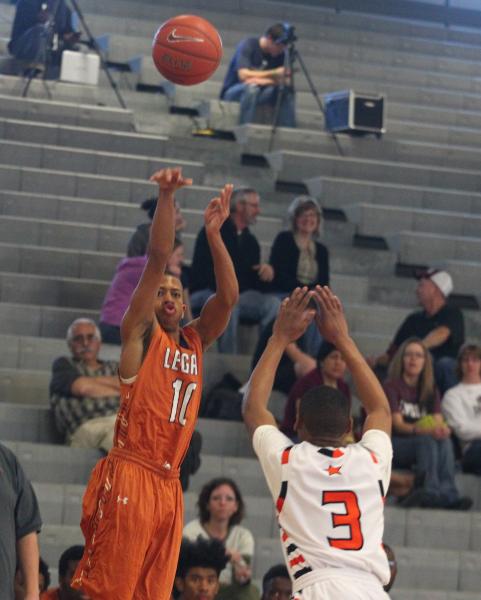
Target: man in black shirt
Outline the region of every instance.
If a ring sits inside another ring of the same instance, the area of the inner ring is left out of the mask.
[[[260,201],[258,193],[253,188],[239,188],[233,191],[231,203],[232,207],[230,217],[221,228],[221,236],[233,262],[239,284],[239,302],[233,309],[229,324],[218,342],[220,352],[229,353],[237,353],[237,331],[239,320],[242,319],[260,324],[261,330],[277,316],[280,301],[276,296],[263,292],[264,285],[257,274],[263,270],[260,261],[260,247],[256,237],[249,231],[249,225],[253,225],[260,211]],[[198,315],[207,298],[215,292],[215,276],[212,260],[204,227],[199,233],[196,240],[191,270],[190,286],[192,311],[194,316]]]
[[[254,37],[245,39],[238,45],[229,65],[220,95],[221,100],[240,102],[240,124],[250,123],[254,120],[254,116],[257,105],[276,105],[281,84],[286,82],[280,104],[277,125],[287,127],[295,127],[295,107],[293,91],[289,85],[289,75],[285,67],[285,52],[289,29],[289,25],[284,23],[277,23],[267,29],[264,35],[259,38]]]
[[[42,525],[37,501],[33,489],[15,456],[8,448],[0,444],[0,593],[1,600],[14,600],[14,582],[17,559],[23,577],[25,594],[23,600],[39,600],[39,554],[37,534]]]
[[[421,276],[417,289],[418,300],[423,310],[414,312],[408,315],[399,328],[392,342],[386,352],[375,359],[372,366],[379,367],[386,367],[389,363],[399,347],[405,340],[411,337],[420,337],[430,350],[434,360],[436,381],[441,393],[457,384],[455,372],[456,357],[465,337],[463,316],[459,308],[447,304],[447,299],[453,288],[452,278],[447,272],[434,269],[430,269]]]

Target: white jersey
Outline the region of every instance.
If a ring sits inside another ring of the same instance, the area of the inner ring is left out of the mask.
[[[335,576],[351,577],[368,582],[389,583],[390,573],[387,558],[382,546],[384,523],[384,497],[389,485],[392,456],[391,440],[387,434],[378,430],[368,430],[359,443],[340,448],[321,448],[306,442],[295,444],[275,427],[265,425],[255,431],[253,442],[277,509],[281,540],[286,561],[293,583],[294,592]]]

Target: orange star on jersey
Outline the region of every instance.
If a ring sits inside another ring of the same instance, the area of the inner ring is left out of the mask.
[[[329,476],[336,475],[336,474],[339,475],[342,467],[342,465],[338,467],[329,466],[326,470],[328,472]]]

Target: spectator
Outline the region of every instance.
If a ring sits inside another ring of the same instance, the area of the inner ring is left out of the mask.
[[[136,230],[129,241],[127,249],[127,257],[145,256],[147,253],[151,224],[157,204],[157,197],[147,198],[141,205],[141,208],[147,212],[150,222],[141,224],[137,226]],[[181,213],[180,208],[176,201],[175,206],[176,213],[175,216],[175,230],[176,238],[180,241],[182,232],[186,226],[186,222]]]
[[[277,297],[264,292],[264,287],[256,271],[263,272],[264,265],[260,265],[260,246],[255,236],[250,232],[249,227],[254,224],[260,211],[260,199],[258,193],[252,188],[239,188],[233,191],[230,217],[224,224],[221,230],[222,238],[232,259],[239,284],[240,293],[239,300],[232,313],[228,327],[219,340],[219,351],[227,353],[237,353],[237,332],[239,320],[243,319],[260,324],[261,332],[276,316],[280,303]],[[192,264],[190,286],[192,313],[197,316],[205,302],[215,291],[215,279],[211,256],[206,239],[205,228],[201,228],[196,240]]]
[[[52,588],[41,595],[40,600],[88,600],[88,596],[81,592],[72,588],[70,584],[76,568],[83,554],[84,546],[80,545],[76,545],[68,548],[63,552],[60,558],[58,567],[59,585],[57,588]]]
[[[458,358],[457,373],[460,383],[446,392],[442,404],[442,409],[448,423],[461,443],[462,449],[462,465],[465,472],[481,475],[481,346],[473,344],[468,344],[461,348]]]
[[[238,486],[233,480],[226,478],[216,478],[205,484],[198,497],[199,518],[188,523],[184,528],[183,536],[193,541],[199,536],[218,540],[225,544],[228,563],[220,575],[221,588],[218,599],[233,600],[249,600],[258,598],[257,590],[250,583],[252,572],[251,567],[254,551],[254,539],[250,531],[240,525],[244,515],[244,502]]]
[[[317,367],[297,381],[290,392],[287,404],[285,410],[284,419],[280,427],[281,431],[291,438],[297,437],[295,426],[296,404],[301,397],[309,390],[317,387],[321,385],[325,385],[336,388],[351,401],[351,395],[349,387],[343,378],[346,370],[346,364],[342,355],[333,344],[323,340],[317,358]]]
[[[370,365],[377,367],[386,368],[401,344],[410,337],[420,337],[433,356],[436,382],[442,394],[457,383],[454,370],[456,357],[460,347],[464,342],[464,322],[462,313],[458,308],[448,304],[447,300],[453,289],[452,279],[448,272],[429,269],[420,278],[417,288],[417,298],[423,310],[414,312],[407,316],[399,328],[391,344],[385,353],[372,360]]]
[[[39,562],[39,591],[40,595],[47,590],[50,584],[51,579],[50,575],[49,568],[46,562],[40,557]],[[25,584],[23,575],[21,570],[18,566],[15,576],[15,600],[24,600],[25,594]]]
[[[295,127],[295,100],[293,90],[289,85],[289,75],[284,67],[286,47],[290,25],[283,23],[276,23],[267,29],[265,33],[260,38],[252,37],[243,40],[237,47],[229,65],[220,95],[221,100],[240,102],[240,113],[239,120],[240,124],[251,123],[254,119],[255,112],[258,105],[265,105],[276,106],[279,90],[283,87],[283,93],[280,104],[277,125],[287,127]],[[286,83],[285,87],[280,85]]]
[[[48,24],[51,19],[55,18],[54,33],[59,36],[60,44],[60,51],[54,54],[55,63],[60,64],[61,51],[65,49],[72,49],[79,40],[80,34],[73,30],[71,12],[64,0],[59,0],[57,12],[53,16],[52,11],[57,3],[52,0],[19,0],[17,6],[8,48],[11,55],[20,60],[26,61],[39,68],[44,65],[47,51]]]
[[[282,298],[289,295],[296,287],[322,285],[329,285],[329,253],[327,249],[318,239],[323,223],[322,211],[317,201],[309,196],[298,196],[291,204],[288,210],[288,214],[291,226],[290,230],[282,231],[276,236],[271,249],[269,264],[264,266],[259,274],[262,280],[272,282],[273,290]],[[301,341],[301,345],[306,352],[312,356],[316,356],[321,342],[317,328],[313,322],[306,332]]]
[[[22,576],[24,596],[23,600],[39,600],[39,554],[37,534],[42,524],[35,493],[15,455],[7,448],[0,444],[0,547],[0,600],[14,600],[15,596],[14,584],[17,561]]]
[[[265,574],[262,581],[262,595],[261,600],[290,600],[292,595],[292,585],[287,568],[281,563],[270,568]]]
[[[120,324],[130,302],[132,295],[139,281],[147,260],[147,256],[133,256],[124,258],[118,263],[115,274],[105,297],[101,310],[99,327],[104,343],[120,345]],[[174,250],[166,268],[168,272],[182,281],[184,292],[184,302],[186,306],[186,322],[191,320],[187,282],[182,272],[183,246],[182,242],[176,239],[174,243]]]
[[[455,461],[449,426],[444,423],[441,413],[440,397],[434,381],[431,355],[423,342],[417,338],[409,338],[399,348],[390,366],[389,378],[383,385],[391,407],[393,430],[392,440],[393,448],[393,467],[403,469],[415,468],[418,486],[402,503],[405,507],[415,506],[467,510],[472,504],[471,499],[460,496],[455,483]],[[431,422],[423,425],[429,415],[433,416]]]
[[[219,576],[227,561],[224,545],[217,540],[206,540],[200,537],[195,541],[184,539],[181,547],[175,583],[176,590],[180,593],[179,600],[215,600],[219,587]]]
[[[115,421],[119,405],[119,394],[118,365],[117,361],[106,361],[98,358],[101,345],[101,333],[93,320],[80,318],[74,321],[67,330],[67,343],[71,352],[71,357],[63,356],[58,358],[53,362],[50,386],[50,400],[59,432],[66,435],[67,442],[73,447],[98,448],[108,451],[112,446]]]

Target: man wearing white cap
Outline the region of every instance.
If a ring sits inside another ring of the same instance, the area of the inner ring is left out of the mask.
[[[399,328],[392,342],[386,352],[375,359],[373,366],[387,366],[401,344],[410,337],[420,337],[430,350],[434,360],[436,382],[442,394],[457,383],[455,372],[456,357],[460,347],[464,342],[464,320],[460,309],[451,305],[446,301],[453,289],[452,277],[446,271],[430,269],[421,274],[416,292],[418,300],[423,310],[413,312],[407,316]]]

